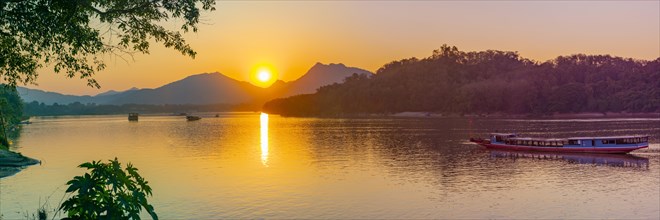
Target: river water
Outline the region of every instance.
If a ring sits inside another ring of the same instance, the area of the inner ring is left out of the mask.
[[[3,219],[23,219],[43,204],[53,213],[65,195],[66,181],[85,172],[76,166],[84,162],[117,158],[124,163],[131,162],[149,182],[154,193],[150,200],[161,219],[273,218],[516,218],[520,219],[539,218],[547,219],[570,218],[660,219],[660,118],[632,119],[535,120],[411,118],[359,119],[287,118],[256,113],[225,113],[216,118],[206,114],[202,120],[190,122],[179,116],[141,116],[139,122],[128,122],[125,115],[117,116],[44,117],[32,119],[33,124],[24,126],[12,149],[42,161],[41,165],[30,166],[15,175],[0,179],[0,212]],[[525,136],[552,137],[624,135],[650,135],[651,147],[626,155],[562,154],[540,154],[519,152],[491,151],[467,142],[468,137],[483,136],[493,131],[518,133]]]

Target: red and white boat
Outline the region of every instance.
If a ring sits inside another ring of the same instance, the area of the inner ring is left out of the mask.
[[[628,153],[635,150],[648,147],[648,142],[649,136],[616,136],[594,137],[551,138],[539,138],[519,137],[513,133],[492,133],[488,139],[476,139],[472,138],[469,140],[490,149],[514,150],[523,151],[565,152],[584,153]]]

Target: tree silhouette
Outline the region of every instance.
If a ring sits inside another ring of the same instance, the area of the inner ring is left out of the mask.
[[[412,58],[391,62],[380,68],[373,77],[350,76],[341,84],[335,84],[322,87],[315,94],[272,100],[263,106],[264,111],[277,114],[299,116],[328,116],[402,112],[409,111],[451,113],[457,114],[476,113],[540,114],[590,112],[660,112],[660,58],[652,61],[636,60],[606,55],[589,55],[579,54],[559,57],[542,63],[538,63],[521,57],[515,52],[490,50],[475,52],[464,52],[444,44],[439,50],[434,50],[431,56],[423,59]]]
[[[180,32],[197,31],[201,10],[214,10],[215,0],[10,0],[1,0],[0,5],[0,75],[7,85],[11,86],[34,83],[38,75],[36,70],[46,64],[53,64],[53,69],[56,73],[63,72],[68,78],[79,77],[86,80],[89,86],[100,87],[92,75],[106,67],[99,55],[109,53],[121,54],[138,52],[149,53],[150,40],[160,43],[169,48],[173,48],[183,54],[194,58],[196,53],[186,42]],[[169,30],[158,23],[169,19],[181,19],[183,23],[179,30]]]

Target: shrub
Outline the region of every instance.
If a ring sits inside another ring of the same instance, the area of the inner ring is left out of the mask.
[[[78,193],[62,203],[59,209],[66,212],[69,219],[140,219],[139,214],[143,208],[150,214],[153,219],[157,220],[158,218],[154,210],[153,206],[148,203],[147,197],[152,195],[152,191],[147,181],[138,174],[138,169],[134,167],[129,162],[124,171],[116,157],[115,159],[103,164],[101,161],[94,161],[81,164],[79,167],[84,168],[90,171],[81,176],[77,176],[67,182],[68,186],[67,193]]]

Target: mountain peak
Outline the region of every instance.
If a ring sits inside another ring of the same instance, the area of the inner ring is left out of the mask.
[[[170,84],[177,83],[183,81],[199,81],[203,82],[218,81],[233,81],[238,82],[240,81],[230,77],[229,77],[219,72],[210,72],[206,73],[201,73],[187,76],[181,80],[170,83]]]
[[[206,77],[222,75],[218,72],[211,72],[209,73],[202,73],[190,75],[187,76],[183,79],[189,78]]]
[[[121,93],[130,91],[139,90],[137,87],[133,87],[129,89],[123,91],[109,90],[105,92],[100,93],[96,95],[97,97],[113,95]]]
[[[348,67],[342,63],[333,63],[325,64],[318,62],[302,76],[293,82],[289,88],[287,95],[306,94],[315,92],[319,87],[335,83],[341,83],[346,77],[350,76],[354,73],[363,74],[374,74],[370,72],[362,69],[352,67]]]
[[[316,62],[314,66],[309,70],[311,71],[312,69],[325,68],[348,68],[342,63],[334,63],[324,64],[320,62]]]

